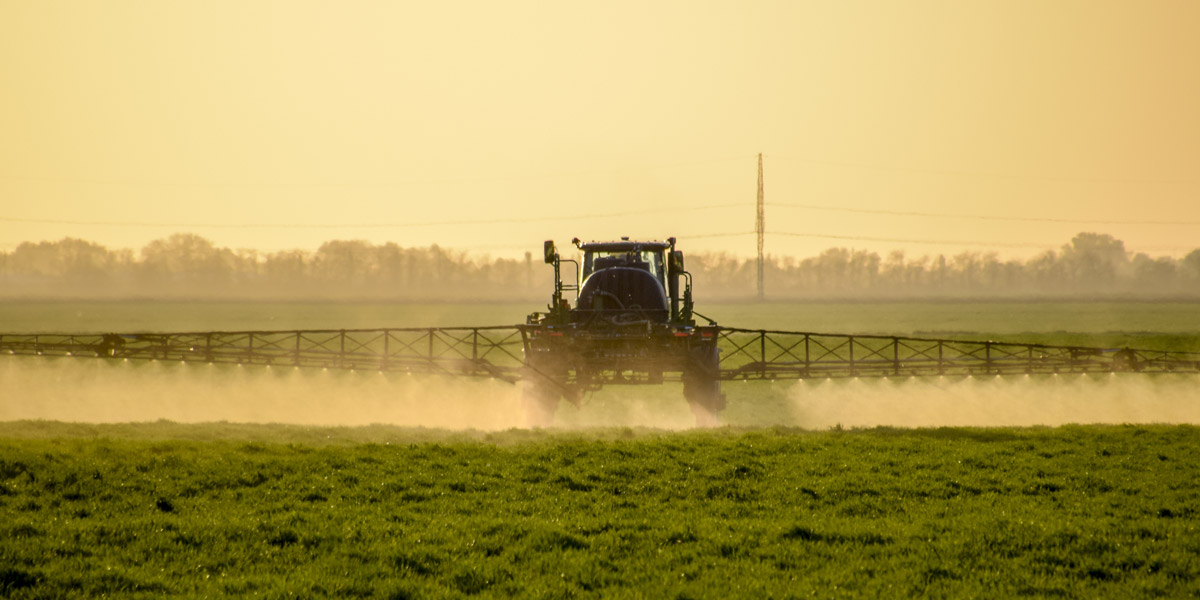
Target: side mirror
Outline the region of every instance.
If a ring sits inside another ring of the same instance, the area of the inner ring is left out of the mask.
[[[670,256],[670,267],[673,272],[681,272],[685,270],[683,251],[671,251]]]
[[[551,239],[544,242],[544,262],[547,264],[553,264],[557,258],[557,251],[554,243]]]

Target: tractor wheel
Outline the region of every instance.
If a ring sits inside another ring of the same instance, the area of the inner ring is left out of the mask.
[[[684,396],[693,412],[698,427],[713,427],[720,424],[719,414],[725,407],[725,397],[721,390],[721,382],[719,378],[719,361],[718,350],[715,346],[693,349],[690,363],[683,373],[683,386]]]

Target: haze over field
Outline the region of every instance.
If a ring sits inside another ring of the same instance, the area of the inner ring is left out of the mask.
[[[39,420],[98,423],[144,422],[163,419],[185,423],[225,421],[243,423],[284,423],[320,426],[359,426],[377,424],[450,429],[503,430],[527,425],[520,387],[498,381],[445,378],[365,371],[349,372],[191,364],[7,357],[0,360],[5,399],[0,405],[0,421]],[[722,416],[724,424],[736,427],[795,427],[822,429],[833,427],[1052,426],[1074,423],[1200,423],[1196,375],[1076,375],[980,378],[784,381],[772,383],[726,383],[729,406]],[[696,425],[677,383],[663,386],[615,386],[587,395],[579,408],[564,401],[552,423],[557,427],[646,427],[682,430]]]
[[[582,4],[525,2],[168,2],[133,0],[114,5],[51,1],[0,3],[0,249],[13,250],[20,242],[80,238],[112,248],[139,248],[177,232],[197,233],[220,247],[309,251],[337,239],[424,248],[433,245],[516,259],[545,238],[680,237],[690,250],[752,255],[757,153],[766,155],[767,252],[808,258],[835,244],[881,254],[905,248],[911,256],[991,249],[1023,261],[1084,231],[1113,235],[1131,251],[1182,258],[1200,237],[1200,80],[1200,5],[1190,0],[911,2],[617,2]]]

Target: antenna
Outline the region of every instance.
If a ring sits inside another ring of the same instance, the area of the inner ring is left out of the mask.
[[[756,223],[755,230],[757,237],[757,300],[764,301],[764,235],[765,231],[763,157],[759,152],[758,160],[757,203]]]

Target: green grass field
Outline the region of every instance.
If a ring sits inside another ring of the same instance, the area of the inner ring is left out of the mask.
[[[0,597],[25,598],[171,596],[429,598],[485,597],[748,598],[835,597],[1200,597],[1200,486],[1200,397],[1195,376],[1121,376],[727,384],[726,429],[677,431],[692,421],[676,387],[605,390],[559,410],[555,430],[523,430],[518,390],[504,383],[394,377],[377,373],[318,372],[7,356],[0,372]],[[728,326],[1200,350],[1200,305],[1143,303],[897,303],[821,304],[700,306],[701,311]],[[536,307],[509,305],[0,302],[0,331],[155,331],[478,325],[514,323]]]
[[[442,433],[384,427],[337,429],[212,424],[85,425],[0,423],[0,593],[13,598],[206,596],[427,598],[474,597],[786,598],[791,597],[1179,597],[1200,595],[1200,491],[1193,482],[1200,463],[1200,430],[1189,426],[806,431],[780,429],[675,433],[622,429],[563,432]]]

